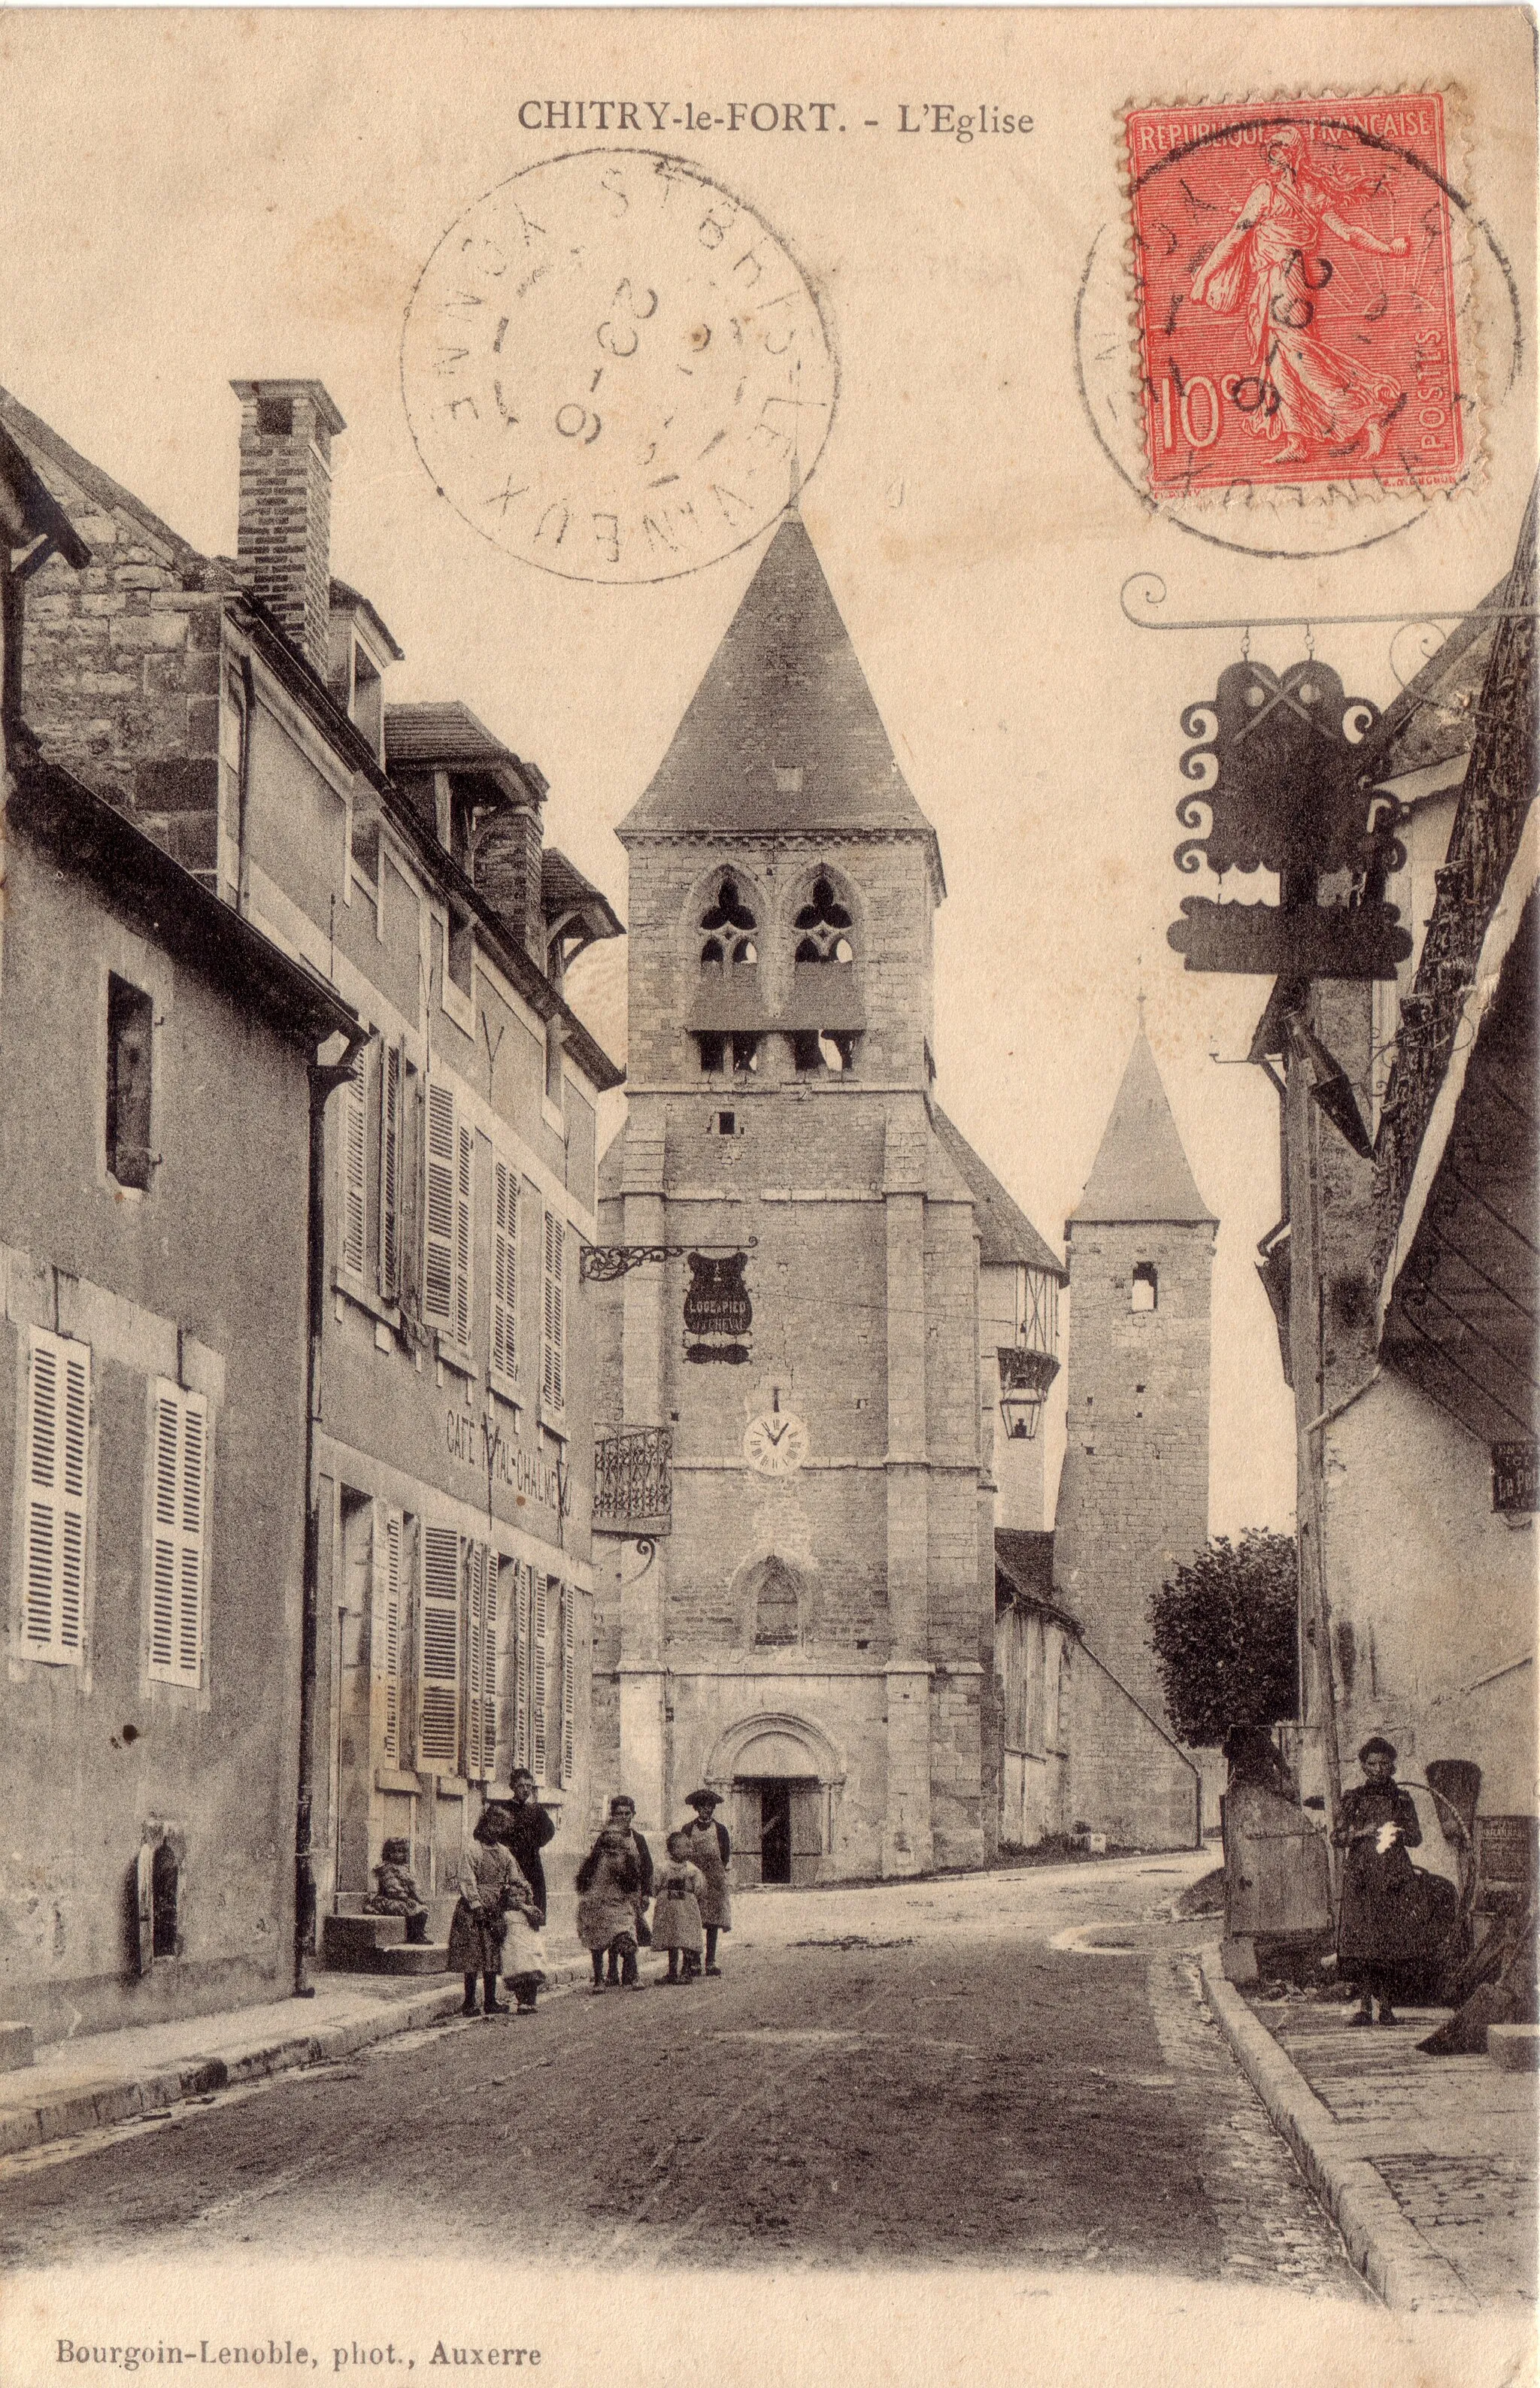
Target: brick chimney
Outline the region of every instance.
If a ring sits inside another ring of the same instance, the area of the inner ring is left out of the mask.
[[[249,586],[268,605],[322,680],[327,677],[330,597],[329,536],[331,493],[330,440],[346,427],[342,416],[321,383],[315,380],[261,379],[230,384],[241,402],[237,562]]]
[[[545,923],[542,902],[542,822],[540,800],[531,793],[528,798],[513,801],[497,810],[478,831],[474,860],[474,882],[542,972],[547,969]]]

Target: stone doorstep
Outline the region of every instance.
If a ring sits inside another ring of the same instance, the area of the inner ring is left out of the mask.
[[[376,2041],[447,2019],[458,2011],[465,1992],[458,1975],[429,1990],[400,1999],[372,2001],[367,2009],[274,2039],[228,2039],[224,2053],[197,2054],[147,2065],[137,2074],[122,2071],[62,2085],[57,2093],[29,2101],[24,2092],[36,2085],[17,2075],[0,2098],[0,2157],[126,2122],[198,2097],[350,2054]],[[548,1968],[546,1995],[561,1993],[590,1978],[585,1960],[556,1959]],[[219,2026],[238,2026],[243,2017],[239,2010],[204,2019],[211,2041],[220,2038]],[[132,2036],[132,2026],[100,2037],[116,2040]]]
[[[1483,2305],[1412,2222],[1374,2165],[1351,2144],[1356,2134],[1339,2126],[1277,2040],[1224,1976],[1217,1942],[1199,1952],[1207,2003],[1238,2061],[1340,2230],[1352,2261],[1388,2307],[1474,2315]]]

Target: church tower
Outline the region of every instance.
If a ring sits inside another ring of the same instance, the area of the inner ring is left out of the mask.
[[[1070,1797],[1075,1817],[1118,1842],[1148,1847],[1193,1845],[1200,1813],[1197,1762],[1178,1749],[1171,1734],[1150,1633],[1149,1600],[1177,1566],[1194,1557],[1208,1539],[1211,1281],[1216,1223],[1196,1187],[1141,1020],[1117,1098],[1081,1200],[1066,1225],[1069,1290],[1065,1453],[1055,1526],[1054,1582],[1084,1630],[1075,1662]]]
[[[981,1709],[990,1697],[994,1600],[992,1531],[981,1461],[977,1232],[971,1192],[937,1133],[931,1086],[932,921],[944,890],[936,837],[905,781],[802,520],[784,515],[653,781],[618,830],[630,860],[628,1120],[604,1162],[601,1235],[617,1246],[656,1250],[589,1294],[603,1302],[599,1496],[615,1561],[596,1597],[595,1691],[602,1786],[632,1794],[647,1828],[674,1823],[697,1785],[720,1793],[740,1881],[814,1881],[980,1862],[985,1838]],[[672,1473],[667,1531],[645,1543],[647,1501],[661,1504],[665,1467]]]

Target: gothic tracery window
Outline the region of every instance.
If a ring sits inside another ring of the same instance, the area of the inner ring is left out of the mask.
[[[848,934],[853,923],[848,909],[838,901],[830,880],[821,873],[814,883],[809,901],[797,911],[794,923],[799,934],[794,957],[797,964],[833,962],[846,966],[854,961],[854,950]]]
[[[700,926],[706,934],[701,951],[702,966],[721,968],[752,965],[758,959],[753,933],[757,925],[755,915],[744,901],[736,880],[730,874],[723,875],[713,901],[701,917]]]

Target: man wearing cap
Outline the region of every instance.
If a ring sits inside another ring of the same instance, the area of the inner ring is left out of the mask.
[[[698,1899],[706,1942],[706,1975],[719,1975],[720,1968],[717,1962],[718,1934],[732,1927],[729,1867],[732,1843],[726,1827],[715,1821],[715,1810],[721,1804],[719,1793],[702,1786],[690,1794],[684,1803],[695,1811],[691,1823],[681,1829],[689,1847],[689,1861],[698,1867],[706,1886]]]
[[[1350,2021],[1359,2027],[1373,2023],[1376,2001],[1381,2026],[1397,2024],[1390,1995],[1396,1967],[1424,1957],[1424,1902],[1419,1895],[1419,1878],[1407,1851],[1422,1840],[1416,1808],[1408,1793],[1393,1780],[1397,1752],[1389,1741],[1376,1734],[1365,1742],[1358,1753],[1366,1782],[1343,1794],[1339,1821],[1331,1835],[1333,1844],[1345,1851],[1338,1920],[1337,1949],[1340,1977],[1358,1983],[1361,2005]]]

